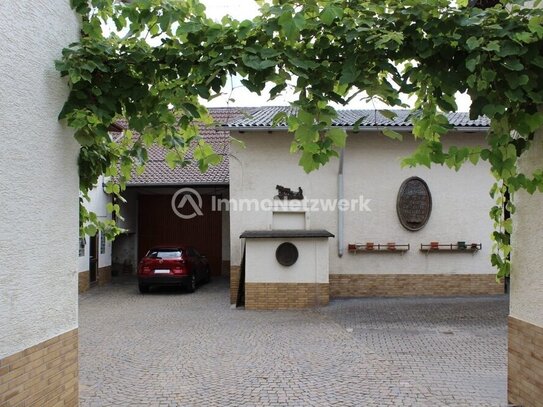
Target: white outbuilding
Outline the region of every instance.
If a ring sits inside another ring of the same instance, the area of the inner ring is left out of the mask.
[[[490,265],[492,222],[487,214],[494,203],[489,195],[493,180],[488,163],[466,164],[457,172],[444,166],[403,168],[400,161],[414,152],[416,146],[408,111],[397,110],[392,120],[377,111],[359,110],[341,110],[333,125],[347,130],[349,137],[340,157],[308,175],[298,163],[299,155],[288,153],[294,136],[288,133],[286,124],[274,125],[273,120],[279,111],[294,112],[289,107],[264,107],[229,123],[227,127],[236,141],[231,144],[230,177],[231,302],[244,301],[248,309],[287,308],[326,304],[330,298],[361,296],[435,296],[497,294],[505,292],[503,284],[496,282],[495,269]],[[444,148],[451,146],[484,147],[489,124],[486,118],[470,120],[467,113],[449,114],[449,122],[455,127],[443,139]],[[297,252],[297,260],[291,265],[281,265],[280,245],[290,242]],[[385,128],[401,133],[404,141],[391,139],[381,134]],[[305,270],[311,263],[315,270]]]

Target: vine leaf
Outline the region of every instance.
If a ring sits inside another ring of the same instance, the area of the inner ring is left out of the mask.
[[[383,135],[387,136],[389,138],[396,140],[403,140],[403,136],[400,133],[388,128],[384,128],[382,131]]]

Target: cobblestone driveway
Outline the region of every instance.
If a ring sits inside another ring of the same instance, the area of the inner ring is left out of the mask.
[[[106,287],[92,290],[80,297],[80,360],[81,406],[272,406],[502,406],[506,405],[506,330],[507,298],[501,297],[438,299],[362,299],[334,300],[326,309],[298,311],[246,311],[229,309],[227,281],[215,281],[192,294],[170,291],[139,295],[134,281],[123,280]]]

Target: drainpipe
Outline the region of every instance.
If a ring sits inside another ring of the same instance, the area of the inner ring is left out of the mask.
[[[339,158],[338,181],[338,206],[337,204],[338,212],[338,228],[337,232],[338,238],[338,257],[342,257],[344,253],[344,211],[339,209],[339,202],[344,199],[344,180],[343,175],[344,153],[344,149],[341,149]]]

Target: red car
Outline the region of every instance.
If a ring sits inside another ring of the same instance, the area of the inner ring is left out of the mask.
[[[140,263],[138,267],[138,277],[139,289],[141,293],[148,293],[151,286],[181,286],[186,288],[190,292],[194,292],[199,284],[210,281],[210,267],[207,259],[193,248],[188,246],[161,246],[150,249]]]

